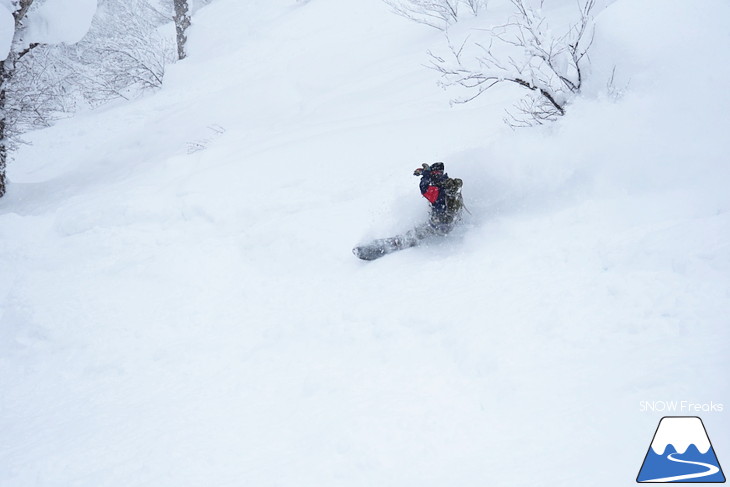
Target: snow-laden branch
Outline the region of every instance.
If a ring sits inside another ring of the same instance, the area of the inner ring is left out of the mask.
[[[459,85],[472,93],[453,101],[460,104],[472,100],[496,85],[505,82],[514,84],[532,92],[517,107],[516,114],[509,114],[514,126],[532,122],[540,124],[565,114],[566,106],[579,92],[583,83],[588,53],[593,41],[593,11],[596,0],[583,0],[577,16],[564,33],[555,35],[542,11],[542,1],[528,3],[528,0],[510,0],[515,11],[506,23],[487,29],[471,29],[461,42],[454,42],[450,32],[446,32],[447,44],[447,55],[430,54],[431,67],[441,73],[443,87]]]

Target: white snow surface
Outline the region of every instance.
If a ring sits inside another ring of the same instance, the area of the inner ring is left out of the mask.
[[[63,43],[72,44],[81,40],[88,31],[97,8],[97,0],[46,0],[38,3],[38,7],[29,10],[25,24],[27,28],[24,38],[26,44],[35,43]]]
[[[15,27],[12,13],[10,9],[10,5],[3,1],[4,2],[0,2],[0,60],[5,60],[9,54],[13,39]]]
[[[10,187],[0,210],[0,486],[350,486],[619,485],[633,483],[660,414],[639,413],[639,401],[673,399],[729,404],[730,208],[728,149],[730,7],[725,0],[707,0],[700,9],[693,0],[617,0],[599,15],[588,86],[563,119],[548,127],[513,132],[502,124],[503,111],[522,93],[504,86],[470,103],[449,108],[449,93],[437,88],[424,51],[443,45],[442,34],[394,15],[378,0],[219,0],[197,11],[190,34],[189,58],[168,69],[164,89],[140,100],[82,114],[28,135],[9,169]],[[445,161],[449,174],[464,179],[464,196],[471,215],[462,227],[439,243],[397,253],[367,264],[349,252],[360,241],[404,231],[426,218],[427,207],[411,174],[422,162]],[[728,413],[703,416],[719,456],[730,450]],[[615,65],[620,99],[607,95],[606,82]]]
[[[651,445],[656,454],[663,455],[666,448],[669,444],[673,445],[679,454],[685,453],[688,447],[693,444],[697,447],[700,453],[704,454],[710,449],[711,444],[700,418],[696,417],[664,417],[661,421]]]

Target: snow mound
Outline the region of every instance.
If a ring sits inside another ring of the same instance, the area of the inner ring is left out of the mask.
[[[88,31],[97,8],[97,0],[46,0],[27,14],[27,18],[25,22],[27,29],[24,40],[27,44],[34,43],[63,43],[72,44],[81,40]]]
[[[4,3],[0,3],[0,60],[4,60],[8,55],[13,40],[15,27],[14,23],[14,19],[8,5]]]

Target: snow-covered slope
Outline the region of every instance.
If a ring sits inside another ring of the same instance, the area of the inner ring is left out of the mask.
[[[730,9],[724,0],[709,0],[701,10],[691,0],[617,0],[599,15],[590,84],[562,121],[545,129],[513,132],[502,124],[503,109],[520,93],[506,89],[453,109],[425,64],[425,50],[442,44],[441,34],[395,16],[379,1],[343,0],[218,0],[198,12],[190,37],[190,57],[169,70],[164,90],[134,103],[83,114],[31,135],[9,170],[10,188],[0,205],[0,480],[1,486],[398,485],[617,485],[634,480],[659,416],[639,412],[640,400],[728,401],[727,318],[730,314],[730,210],[727,155]],[[407,229],[425,218],[427,210],[411,171],[424,161],[445,160],[449,174],[465,179],[464,194],[472,215],[465,226],[440,244],[405,251],[371,263],[358,262],[349,251],[357,242]],[[726,414],[703,416],[719,458],[730,449]],[[607,97],[606,81],[614,67],[622,99]]]

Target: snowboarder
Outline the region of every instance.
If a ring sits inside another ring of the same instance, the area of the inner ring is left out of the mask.
[[[425,163],[414,171],[414,175],[422,178],[419,185],[421,193],[431,204],[429,220],[402,235],[394,237],[376,240],[370,243],[353,248],[353,253],[358,257],[364,260],[373,260],[395,251],[416,246],[423,240],[430,237],[447,235],[461,219],[461,213],[464,206],[461,192],[462,180],[457,178],[451,178],[444,171],[444,162],[437,162],[431,165]]]
[[[449,178],[448,174],[444,172],[444,162],[436,162],[430,166],[424,163],[421,168],[415,169],[414,176],[421,176],[420,187],[421,194],[431,203],[431,211],[429,225],[437,234],[444,235],[450,232],[461,217],[461,211],[464,207],[461,192],[462,180],[457,178]]]

